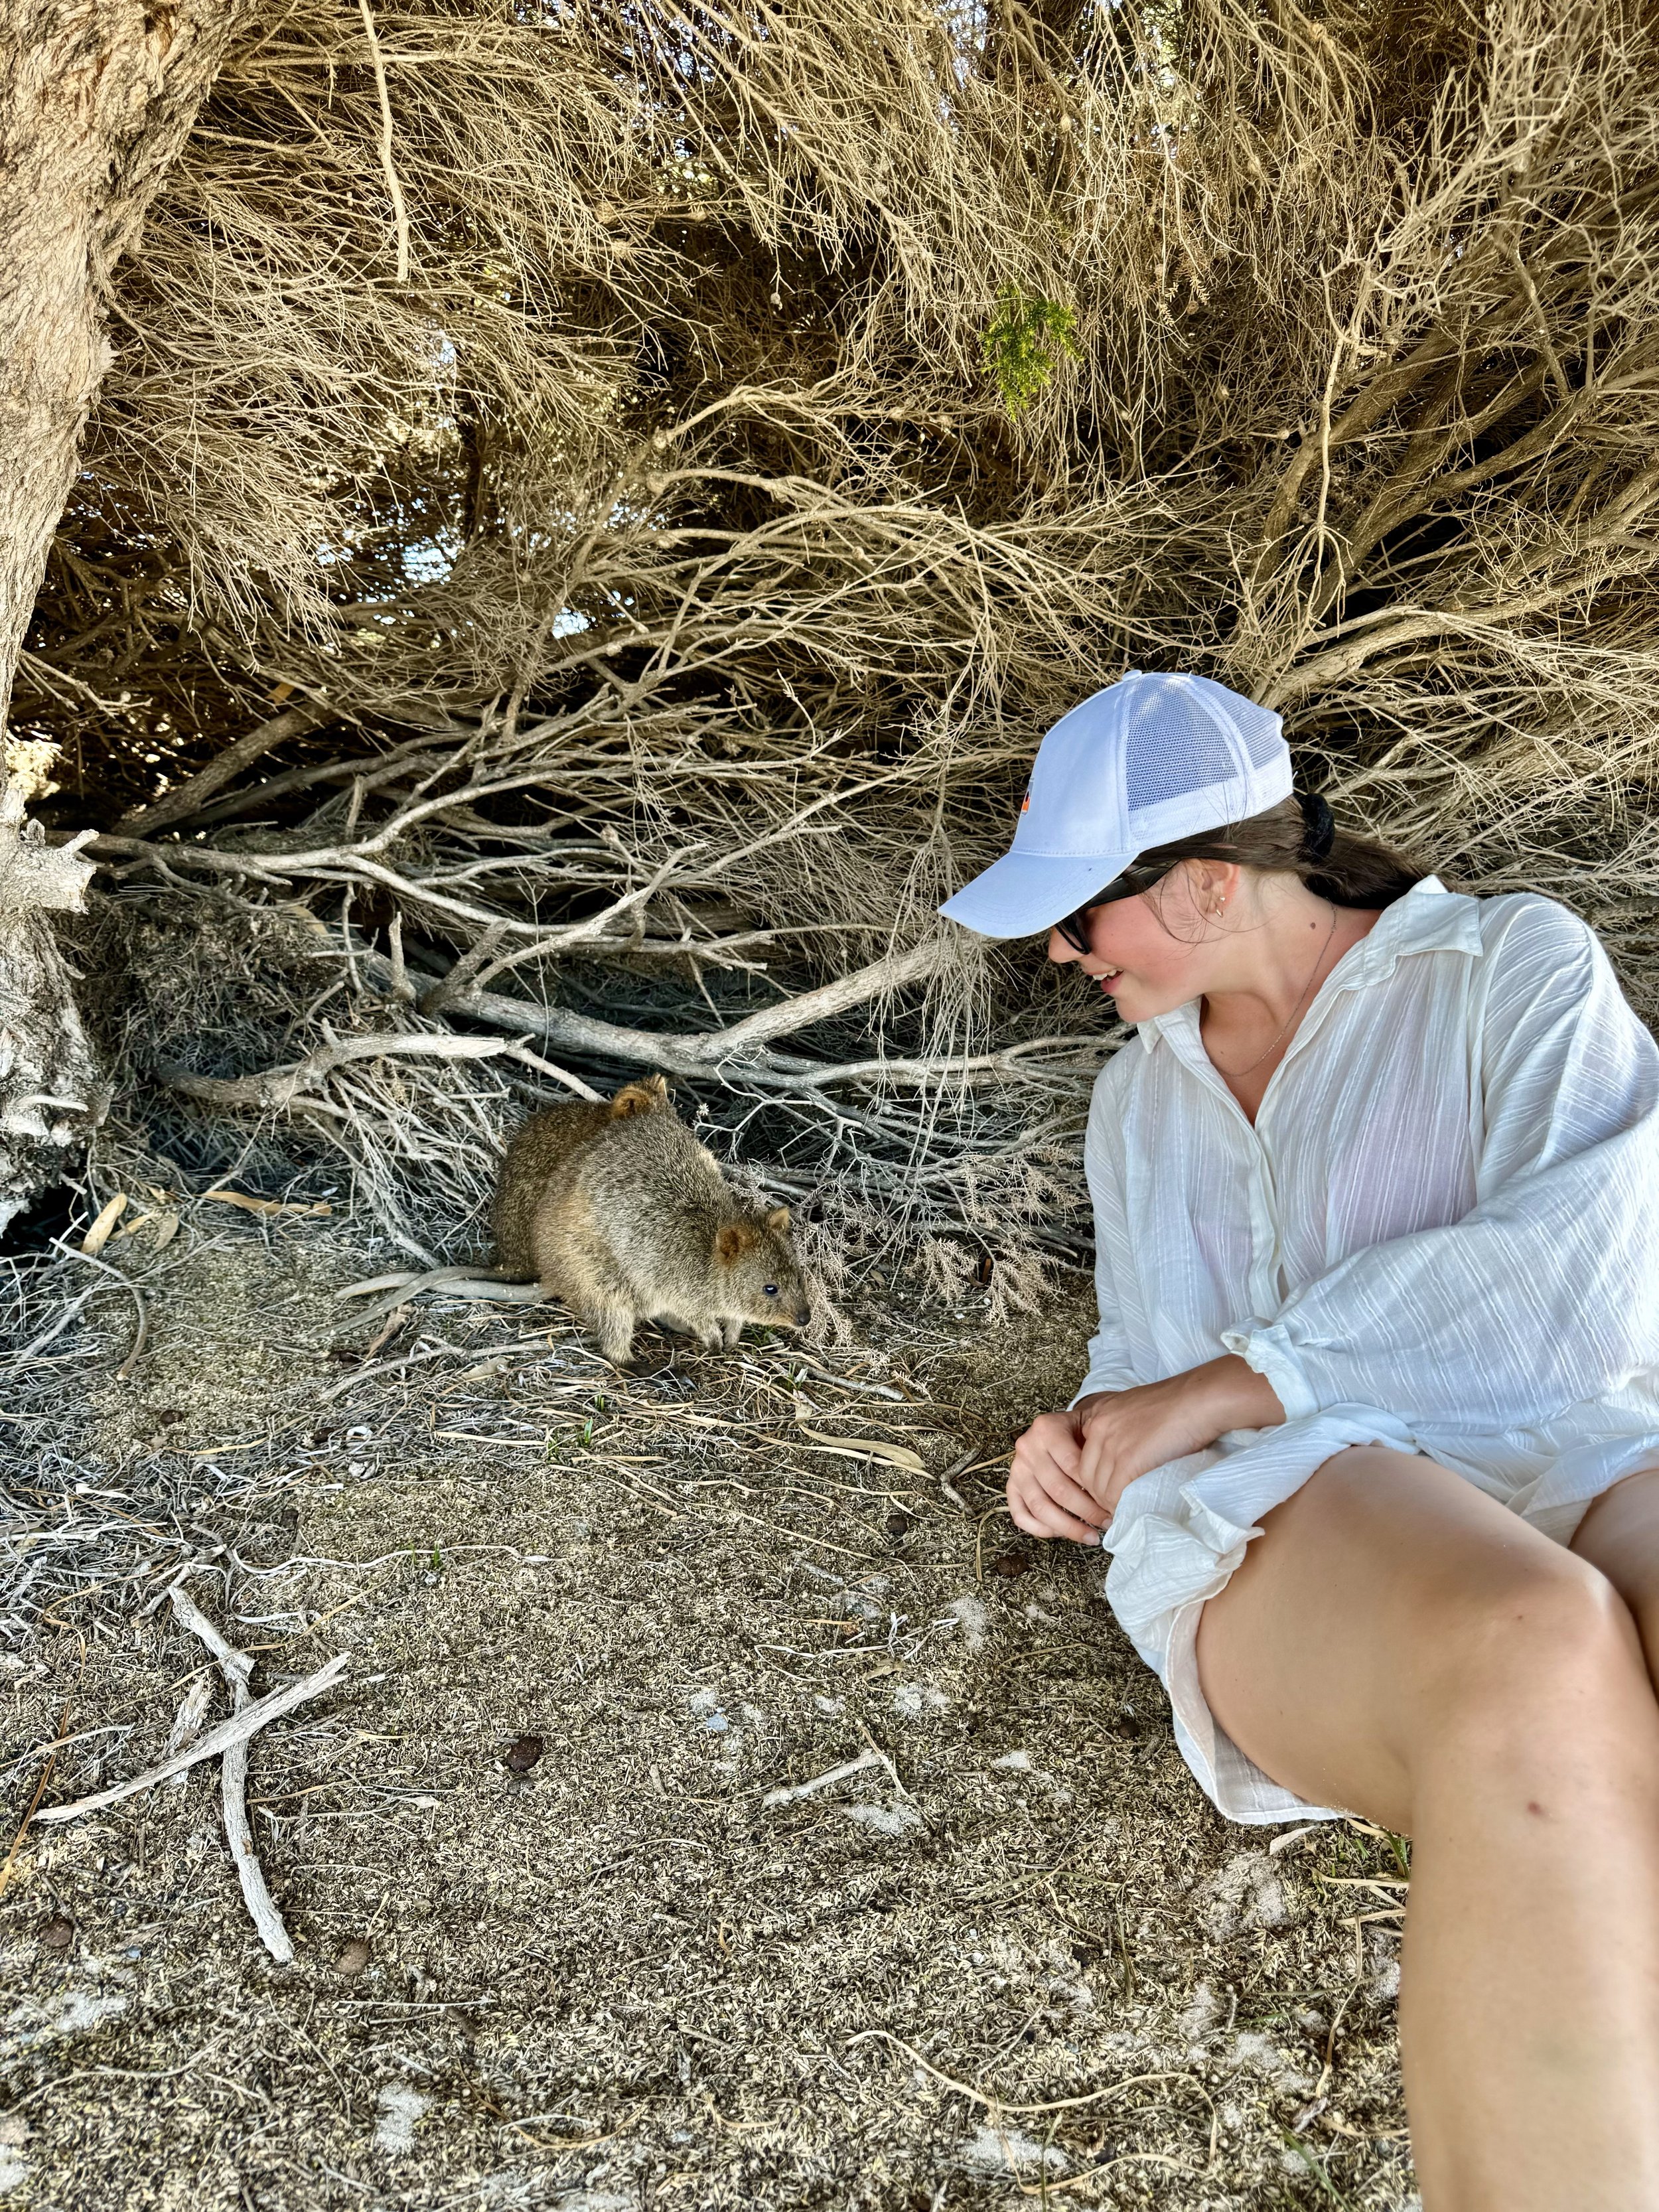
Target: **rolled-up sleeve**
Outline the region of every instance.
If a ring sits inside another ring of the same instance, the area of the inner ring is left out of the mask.
[[[1482,1127],[1474,1207],[1459,1221],[1361,1249],[1292,1295],[1276,1314],[1245,1320],[1222,1333],[1222,1343],[1268,1379],[1292,1421],[1340,1405],[1365,1404],[1454,1431],[1485,1435],[1547,1421],[1659,1363],[1659,1048],[1632,1011],[1595,935],[1568,910],[1542,900],[1516,913],[1492,959],[1474,1052]]]

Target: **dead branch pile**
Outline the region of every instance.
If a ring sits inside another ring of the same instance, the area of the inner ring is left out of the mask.
[[[350,1156],[385,1222],[423,1255],[472,1209],[507,1104],[658,1064],[770,1156],[786,1189],[837,1184],[878,1224],[1052,1229],[1077,1198],[1057,1162],[1102,1042],[1029,951],[986,957],[932,919],[939,896],[1003,845],[1035,739],[1060,710],[1128,665],[1198,666],[1273,702],[1339,806],[1478,890],[1532,886],[1572,901],[1605,931],[1639,998],[1659,853],[1648,792],[1659,762],[1659,132],[1652,14],[1625,5],[1189,4],[1147,11],[1056,0],[825,0],[688,9],[671,0],[284,0],[240,37],[116,288],[113,366],[29,642],[15,728],[57,751],[48,818],[99,826],[103,945],[137,930],[169,945],[171,987],[105,993],[105,1048],[187,1119],[296,1118]],[[227,942],[288,945],[269,1024],[205,1010]]]

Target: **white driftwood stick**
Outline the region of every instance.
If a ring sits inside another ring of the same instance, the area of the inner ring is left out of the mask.
[[[203,1735],[193,1744],[130,1780],[70,1804],[48,1808],[36,1814],[36,1824],[59,1822],[80,1816],[148,1790],[171,1775],[248,1741],[269,1723],[330,1689],[343,1673],[350,1655],[344,1651],[309,1676],[248,1705]]]
[[[246,1739],[228,1747],[222,1760],[222,1803],[228,1841],[246,1904],[267,1950],[280,1965],[293,1964],[294,1948],[280,1911],[270,1895],[253,1844],[245,1803],[249,1746]],[[251,1704],[252,1658],[234,1650],[179,1587],[171,1593],[172,1607],[180,1624],[202,1641],[217,1661],[232,1700],[234,1716],[242,1715]]]
[[[872,1749],[840,1766],[800,1784],[773,1790],[762,1798],[763,1808],[769,1808],[806,1797],[872,1767],[888,1764],[878,1751]]]

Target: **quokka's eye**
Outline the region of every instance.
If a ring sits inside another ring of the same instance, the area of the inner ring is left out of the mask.
[[[763,1285],[763,1293],[769,1297],[775,1297],[778,1293],[778,1285],[769,1283]]]

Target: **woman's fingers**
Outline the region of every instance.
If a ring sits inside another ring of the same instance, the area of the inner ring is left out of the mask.
[[[1034,1483],[1051,1504],[1094,1529],[1097,1533],[1106,1523],[1095,1498],[1069,1475],[1051,1462],[1047,1466],[1032,1469]]]
[[[1074,1480],[1050,1459],[1031,1453],[1018,1455],[1010,1474],[1007,1493],[1011,1515],[1027,1533],[1045,1536],[1064,1535],[1079,1542],[1097,1543],[1103,1525],[1096,1504]]]
[[[1009,1511],[1015,1523],[1027,1534],[1044,1539],[1066,1538],[1080,1544],[1098,1545],[1101,1530],[1061,1509],[1038,1492],[1034,1498],[1018,1494],[1011,1486],[1009,1495]]]
[[[1033,1465],[1051,1460],[1061,1472],[1075,1479],[1081,1462],[1082,1448],[1077,1423],[1069,1413],[1050,1413],[1039,1416],[1018,1441],[1015,1452],[1016,1463],[1023,1460]]]
[[[1103,1429],[1085,1437],[1079,1456],[1077,1480],[1096,1509],[1109,1516],[1115,1505],[1115,1498],[1112,1497],[1113,1473],[1110,1462],[1114,1455],[1110,1440]]]

